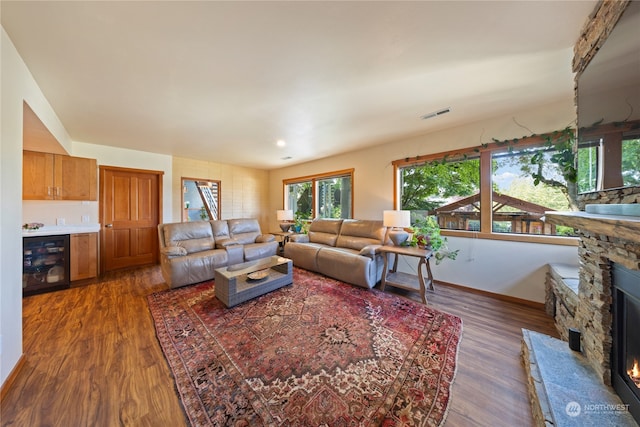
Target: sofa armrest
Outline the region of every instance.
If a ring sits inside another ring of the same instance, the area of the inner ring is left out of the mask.
[[[256,237],[255,243],[263,243],[275,241],[275,236],[271,234],[263,234]]]
[[[166,247],[161,249],[161,253],[166,256],[170,258],[172,258],[180,256],[185,256],[187,255],[187,251],[184,247],[178,246],[168,246]]]
[[[359,255],[366,256],[373,259],[378,252],[378,249],[383,245],[379,245],[375,244],[376,245],[368,245],[364,247],[360,250]]]
[[[244,260],[244,246],[240,244],[236,243],[230,243],[225,246],[225,251],[226,249],[228,259],[227,262],[228,265],[232,265],[242,263]],[[232,238],[228,240],[233,240]]]
[[[222,239],[216,239],[215,246],[219,249],[223,249],[231,245],[236,245],[240,243],[236,240],[232,238],[224,238]]]
[[[305,243],[309,243],[309,238],[308,234],[294,234],[290,236],[290,242]]]

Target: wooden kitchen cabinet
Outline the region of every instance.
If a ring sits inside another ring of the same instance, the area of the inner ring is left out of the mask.
[[[23,155],[23,200],[97,200],[97,161],[92,159],[47,153],[28,151],[24,150]]]
[[[98,277],[98,233],[81,233],[70,235],[70,279],[73,281]]]

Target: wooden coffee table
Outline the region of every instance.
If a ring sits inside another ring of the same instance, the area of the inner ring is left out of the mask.
[[[292,271],[293,265],[291,260],[278,256],[270,257],[221,268],[215,270],[215,296],[228,308],[285,286],[292,284]]]

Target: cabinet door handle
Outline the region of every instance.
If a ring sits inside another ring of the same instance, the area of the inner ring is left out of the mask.
[[[105,227],[108,228],[112,228],[113,226],[113,224],[106,224]]]

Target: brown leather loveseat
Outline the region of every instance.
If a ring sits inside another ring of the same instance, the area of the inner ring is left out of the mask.
[[[197,221],[178,223],[168,223],[158,225],[161,271],[166,283],[172,288],[178,287],[213,279],[215,275],[215,269],[231,265],[276,255],[278,248],[278,243],[272,234],[262,234],[259,223],[256,219],[231,219],[229,220]]]

